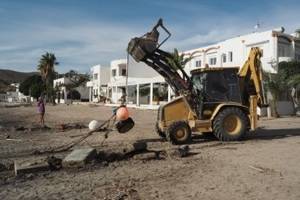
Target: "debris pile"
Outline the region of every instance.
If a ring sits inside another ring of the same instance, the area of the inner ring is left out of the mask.
[[[62,168],[82,168],[93,161],[106,164],[112,162],[124,160],[131,159],[144,161],[165,159],[168,157],[177,157],[181,158],[189,155],[189,146],[185,145],[174,148],[167,150],[149,150],[147,147],[147,143],[143,142],[136,142],[132,144],[129,144],[124,148],[122,152],[117,152],[101,151],[97,152],[97,150],[93,148],[85,148],[75,149],[63,158],[61,158],[54,156],[32,158],[25,160],[14,160],[14,167],[15,175],[17,176],[21,174],[34,173],[42,171],[53,170],[58,170]]]

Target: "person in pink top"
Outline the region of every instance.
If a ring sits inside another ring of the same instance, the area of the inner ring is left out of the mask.
[[[39,96],[37,105],[39,116],[40,114],[40,122],[41,126],[44,126],[44,120],[45,110],[45,106],[44,101],[42,97],[40,97]]]

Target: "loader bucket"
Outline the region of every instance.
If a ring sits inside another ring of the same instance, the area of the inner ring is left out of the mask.
[[[128,45],[127,52],[134,58],[136,62],[139,62],[145,59],[146,55],[149,54],[153,53],[155,51],[157,44],[156,42],[150,39],[146,38],[132,38]]]

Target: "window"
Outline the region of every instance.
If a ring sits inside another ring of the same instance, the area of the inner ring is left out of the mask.
[[[115,77],[116,75],[116,69],[113,69],[112,72],[112,76]]]
[[[211,66],[212,65],[216,65],[217,59],[218,58],[214,57],[212,59],[211,57],[209,61],[211,62],[209,62]]]
[[[278,49],[278,57],[285,57],[286,54],[285,49],[283,46],[279,46]]]
[[[98,78],[98,74],[96,72],[94,75],[94,80],[97,80]]]
[[[225,63],[226,63],[226,57],[227,59],[226,54],[222,54],[222,62]]]
[[[122,76],[126,76],[126,69],[122,69],[121,74]]]
[[[233,52],[231,50],[229,53],[228,51],[229,62],[232,62],[233,60]]]
[[[201,67],[201,60],[197,60],[195,63],[196,67]]]

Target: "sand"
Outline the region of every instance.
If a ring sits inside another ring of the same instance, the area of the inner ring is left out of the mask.
[[[94,162],[81,169],[65,169],[31,174],[21,177],[14,177],[11,163],[16,159],[33,158],[32,151],[41,150],[69,143],[87,132],[87,129],[74,129],[61,132],[56,129],[45,130],[27,129],[18,132],[13,127],[38,127],[36,107],[28,107],[0,108],[0,125],[2,129],[0,135],[0,161],[1,165],[12,170],[0,170],[0,199],[140,199],[221,199],[225,200],[256,199],[300,199],[300,118],[290,117],[269,120],[263,119],[259,122],[260,128],[255,132],[251,133],[241,142],[222,143],[213,138],[205,138],[198,135],[193,136],[193,142],[189,145],[192,153],[190,156],[182,158],[169,156],[158,159],[143,160],[131,158],[119,161],[107,162]],[[159,138],[153,130],[157,111],[130,109],[131,115],[135,121],[136,125],[128,134],[111,133],[102,146],[103,134],[97,133],[75,147],[91,146],[100,151],[121,152],[127,145],[137,141],[146,141],[149,150],[166,150],[175,148],[167,142]],[[45,121],[47,126],[54,128],[63,123],[83,123],[87,125],[91,120],[96,119],[100,121],[106,120],[112,113],[112,107],[80,105],[60,105],[46,107]],[[64,152],[56,155],[62,157],[69,152]]]

